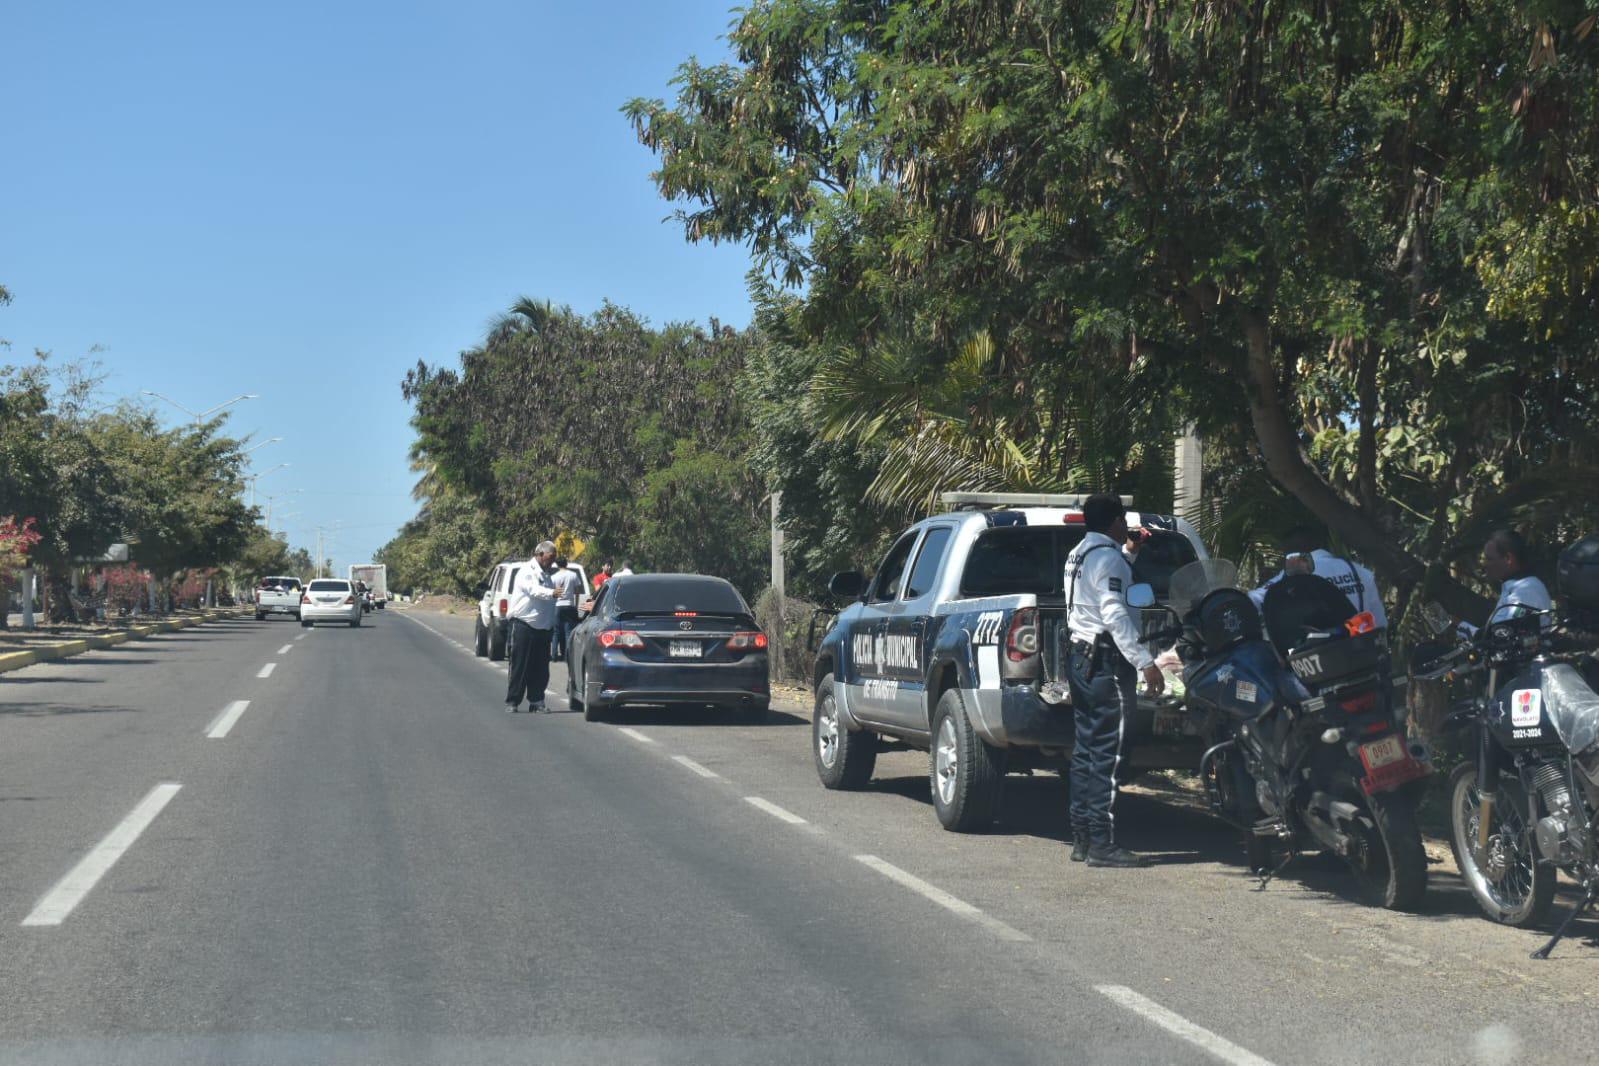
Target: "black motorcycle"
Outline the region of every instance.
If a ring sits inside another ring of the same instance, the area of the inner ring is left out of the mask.
[[[1591,665],[1594,637],[1555,623],[1550,611],[1497,620],[1444,655],[1432,659],[1433,648],[1418,649],[1418,676],[1481,677],[1479,693],[1453,706],[1445,726],[1469,730],[1471,759],[1457,767],[1450,779],[1451,844],[1462,876],[1482,911],[1496,923],[1531,928],[1544,922],[1552,903],[1558,870],[1564,870],[1584,891],[1583,899],[1534,958],[1546,958],[1575,919],[1599,897],[1599,697],[1577,667]]]
[[[1414,811],[1430,767],[1424,747],[1406,740],[1402,705],[1396,709],[1385,641],[1368,614],[1353,617],[1348,598],[1329,582],[1311,575],[1293,575],[1273,585],[1260,611],[1236,585],[1236,566],[1224,560],[1202,560],[1180,569],[1171,580],[1170,608],[1180,621],[1178,651],[1184,662],[1185,706],[1209,744],[1199,768],[1213,810],[1245,832],[1250,866],[1266,881],[1304,849],[1328,850],[1348,862],[1367,901],[1394,909],[1415,909],[1425,892],[1428,870]]]

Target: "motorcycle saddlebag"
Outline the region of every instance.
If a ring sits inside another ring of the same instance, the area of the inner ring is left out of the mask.
[[[1309,642],[1289,653],[1287,662],[1297,678],[1307,686],[1320,687],[1378,669],[1380,655],[1380,632],[1372,631],[1352,636],[1336,635],[1330,639]]]

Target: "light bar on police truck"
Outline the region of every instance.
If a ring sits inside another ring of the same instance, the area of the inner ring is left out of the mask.
[[[950,510],[1014,507],[1044,507],[1075,508],[1080,507],[1089,499],[1091,494],[1005,493],[971,492],[945,492],[940,495],[940,501]],[[1132,507],[1135,499],[1131,496],[1121,496],[1120,500],[1125,507]]]

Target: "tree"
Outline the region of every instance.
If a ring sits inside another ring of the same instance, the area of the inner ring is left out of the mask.
[[[1421,585],[1459,615],[1481,614],[1485,601],[1450,577],[1491,521],[1559,518],[1557,536],[1595,519],[1595,322],[1591,235],[1599,230],[1599,43],[1583,5],[1326,3],[1163,5],[1150,0],[1020,4],[757,0],[733,28],[734,63],[680,67],[676,105],[637,99],[625,108],[643,142],[661,153],[658,187],[677,202],[688,239],[746,241],[766,271],[806,286],[800,318],[809,343],[874,357],[888,337],[910,337],[901,386],[863,417],[873,418],[946,377],[979,336],[993,343],[984,402],[1019,450],[1042,443],[1057,414],[1091,383],[1170,399],[1172,420],[1191,419],[1218,438],[1242,431],[1244,458],[1397,586],[1402,604]]]

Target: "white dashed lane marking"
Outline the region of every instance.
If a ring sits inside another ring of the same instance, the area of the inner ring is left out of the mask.
[[[292,643],[283,645],[277,652],[281,655],[289,653],[292,649]]]
[[[984,927],[1001,939],[1014,942],[1026,942],[1032,940],[1030,936],[992,917],[973,905],[873,855],[855,855],[856,860],[931,901]]]
[[[238,700],[231,703],[224,708],[208,727],[206,734],[207,739],[222,739],[226,737],[233,726],[242,715],[249,705],[249,700]]]
[[[656,742],[652,738],[638,731],[628,727],[617,727],[619,732],[639,742],[647,744],[653,744]]]
[[[272,662],[263,666],[256,676],[259,679],[264,679],[270,677],[278,663]]]
[[[131,846],[182,787],[176,783],[163,783],[158,785],[92,850],[48,892],[22,922],[22,926],[55,926],[62,923]]]
[[[757,808],[788,824],[797,825],[807,824],[806,819],[791,812],[758,796],[745,796],[744,801]]]
[[[672,760],[684,766],[699,776],[706,778],[717,778],[721,776],[685,755],[673,755]]]
[[[1176,1013],[1124,986],[1114,985],[1100,985],[1096,990],[1119,1005],[1143,1017],[1176,1036],[1204,1050],[1220,1060],[1235,1066],[1274,1066],[1271,1062],[1190,1021]]]

